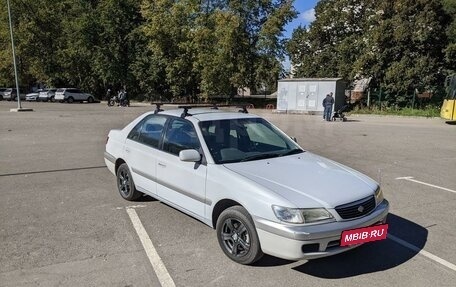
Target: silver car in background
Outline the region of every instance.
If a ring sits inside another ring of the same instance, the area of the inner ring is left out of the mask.
[[[51,89],[45,89],[39,92],[39,101],[48,102],[46,101],[54,102],[55,100],[55,94],[57,90],[58,89],[53,88],[49,88]]]
[[[0,100],[1,102],[4,98],[4,92],[8,89],[6,88],[0,88]]]
[[[5,100],[12,101],[16,101],[17,99],[17,92],[16,88],[7,88],[3,93],[3,99]],[[19,95],[21,100],[25,100],[25,94],[21,94]]]

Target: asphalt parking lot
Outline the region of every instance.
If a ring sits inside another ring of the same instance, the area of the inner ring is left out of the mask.
[[[95,104],[24,103],[34,112],[14,113],[8,111],[17,104],[3,101],[0,108],[0,286],[162,286],[139,238],[130,214],[134,210],[175,286],[456,286],[456,249],[454,243],[456,236],[456,126],[447,125],[439,119],[363,116],[349,116],[347,122],[324,122],[320,116],[275,114],[265,110],[250,111],[265,117],[290,135],[296,137],[303,148],[350,166],[380,181],[386,198],[390,201],[389,236],[387,240],[367,244],[347,253],[317,260],[293,262],[267,256],[253,266],[243,266],[230,261],[219,248],[214,230],[186,215],[149,197],[145,197],[135,203],[124,201],[117,192],[115,178],[104,166],[103,155],[106,136],[110,129],[123,127],[137,116],[154,108],[147,105],[135,105],[129,108],[107,107],[105,103]]]

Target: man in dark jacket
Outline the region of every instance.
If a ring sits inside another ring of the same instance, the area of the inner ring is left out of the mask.
[[[326,121],[331,121],[332,109],[334,102],[334,98],[332,97],[333,93],[332,92],[329,94],[325,96],[327,97],[323,100],[323,104],[324,110],[323,119],[326,119]]]

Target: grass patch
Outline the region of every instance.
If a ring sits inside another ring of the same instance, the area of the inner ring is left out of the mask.
[[[376,107],[372,108],[356,108],[349,113],[354,114],[363,114],[386,115],[408,116],[419,117],[440,117],[440,108],[434,107],[428,107],[421,109],[404,108],[400,108],[388,107],[380,109]]]

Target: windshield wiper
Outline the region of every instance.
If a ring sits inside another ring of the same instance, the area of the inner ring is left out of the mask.
[[[290,155],[297,154],[304,152],[302,149],[293,149],[291,150],[290,150],[280,155],[281,156],[286,156]]]
[[[246,157],[239,161],[242,162],[256,160],[265,159],[269,158],[278,157],[282,155],[279,153],[266,153],[264,154],[258,154]]]

